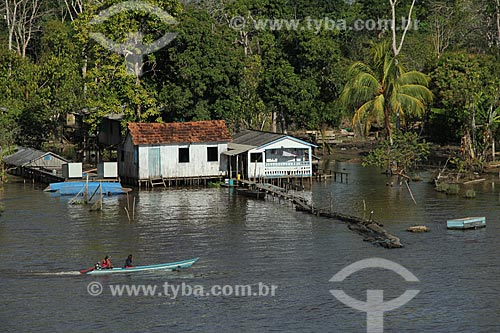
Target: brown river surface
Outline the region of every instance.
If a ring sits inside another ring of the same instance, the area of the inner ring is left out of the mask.
[[[401,238],[404,248],[388,250],[363,241],[361,236],[349,230],[344,223],[297,212],[290,205],[254,200],[239,196],[228,189],[176,189],[132,192],[136,198],[135,221],[129,222],[125,210],[127,197],[117,196],[105,199],[103,210],[90,212],[87,206],[69,204],[70,199],[42,192],[43,187],[12,180],[0,192],[0,202],[6,210],[0,217],[0,284],[2,299],[0,306],[0,332],[367,332],[367,314],[350,308],[333,297],[329,290],[340,289],[364,303],[369,289],[384,290],[384,300],[394,299],[409,289],[419,289],[418,295],[405,305],[384,314],[384,332],[500,332],[500,178],[473,185],[478,197],[471,199],[437,193],[428,182],[411,183],[418,206],[413,203],[405,187],[385,186],[388,180],[379,170],[354,164],[336,163],[332,168],[349,173],[349,183],[315,182],[309,194],[317,207],[327,207],[332,192],[334,209],[347,214],[364,215],[373,210],[373,218],[382,223],[389,232]],[[129,253],[133,253],[135,265],[146,265],[199,257],[199,261],[191,268],[177,272],[153,272],[95,277],[78,274],[78,269],[87,268],[108,253],[116,266],[121,266]],[[418,278],[420,282],[407,282],[394,272],[379,268],[362,269],[340,283],[328,281],[339,271],[360,259],[384,258],[404,266]],[[486,216],[487,228],[468,231],[446,230],[446,219],[467,216]],[[124,286],[157,286],[153,294],[115,295],[111,287]],[[421,234],[406,233],[405,228],[415,224],[426,224],[432,232]],[[252,286],[251,295],[235,295],[236,286]],[[164,289],[165,283],[185,291],[175,296]],[[204,294],[189,292],[189,288],[203,289]],[[265,289],[275,287],[274,295]]]

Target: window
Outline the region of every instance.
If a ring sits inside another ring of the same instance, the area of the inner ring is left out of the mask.
[[[218,147],[207,147],[207,161],[210,162],[217,162],[218,160]]]
[[[179,148],[179,163],[189,163],[189,148]]]
[[[262,154],[263,153],[251,153],[250,158],[250,162],[253,163],[261,163],[263,161]]]

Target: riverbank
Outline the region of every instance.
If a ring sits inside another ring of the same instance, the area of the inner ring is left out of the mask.
[[[328,157],[338,162],[358,163],[362,163],[363,157],[367,156],[370,152],[378,147],[379,142],[375,140],[360,140],[358,141],[345,142],[331,145],[332,153],[322,157]],[[455,152],[459,151],[460,147],[456,145],[443,145],[431,144],[430,154],[428,160],[428,166],[435,167],[443,165],[449,157],[454,155]]]

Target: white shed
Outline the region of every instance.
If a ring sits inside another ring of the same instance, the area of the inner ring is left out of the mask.
[[[231,136],[224,121],[200,121],[196,122],[172,123],[129,123],[124,142],[120,149],[119,164],[119,174],[122,181],[135,184],[161,178],[165,180],[172,179],[202,179],[223,177],[227,174],[227,158],[220,154],[227,150],[228,141],[231,141]]]

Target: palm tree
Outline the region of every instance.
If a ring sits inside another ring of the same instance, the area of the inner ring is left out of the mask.
[[[375,119],[379,121],[383,117],[386,134],[392,145],[391,117],[394,115],[404,120],[405,113],[419,116],[423,115],[426,108],[426,104],[432,101],[433,95],[428,88],[429,79],[427,75],[417,71],[406,72],[396,57],[392,57],[388,42],[373,45],[373,68],[361,62],[356,62],[349,68],[348,73],[349,80],[341,93],[340,100],[345,106],[350,106],[356,109],[353,118],[353,124],[364,121],[367,130]]]

